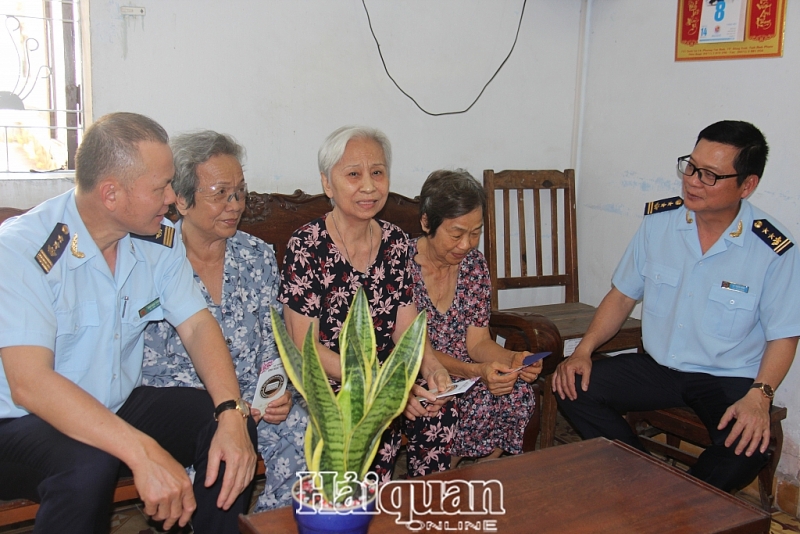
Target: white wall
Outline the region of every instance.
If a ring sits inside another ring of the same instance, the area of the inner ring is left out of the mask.
[[[562,168],[568,166],[571,146],[581,0],[529,0],[515,53],[469,113],[435,118],[425,115],[394,87],[383,70],[361,1],[217,0],[113,0],[91,2],[93,101],[95,118],[117,109],[146,113],[162,123],[172,133],[205,127],[233,134],[248,150],[247,178],[253,190],[290,192],[299,187],[308,192],[321,192],[315,154],[324,138],[337,127],[351,123],[369,124],[385,131],[394,144],[393,190],[415,197],[425,177],[437,167],[464,167],[480,178],[482,170],[489,167]],[[470,2],[467,9],[461,1],[366,2],[388,66],[396,80],[424,106],[436,112],[467,108],[512,46],[522,0],[487,0]],[[118,6],[131,4],[146,7],[146,17],[122,18]]]
[[[761,185],[750,199],[783,223],[796,238],[800,238],[800,220],[797,210],[800,199],[800,182],[796,179],[800,163],[800,107],[797,90],[800,85],[800,12],[793,4],[787,11],[784,54],[781,58],[688,62],[674,62],[674,53],[677,1],[646,2],[646,10],[640,0],[592,0],[590,7],[591,30],[588,39],[587,71],[578,181],[579,258],[582,301],[597,304],[610,286],[610,277],[626,246],[641,222],[644,202],[681,194],[675,170],[676,158],[691,152],[697,133],[708,124],[724,119],[750,120],[764,132],[772,150]],[[788,407],[788,418],[783,425],[786,436],[779,471],[796,479],[800,466],[797,447],[800,440],[800,390],[796,387],[800,374],[800,365],[794,366],[776,396],[777,403]]]

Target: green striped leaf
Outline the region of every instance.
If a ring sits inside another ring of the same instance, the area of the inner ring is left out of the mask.
[[[409,392],[414,383],[422,361],[426,336],[426,316],[421,312],[404,334],[378,373],[375,390],[369,393],[371,399],[364,417],[360,424],[355,428],[346,452],[348,467],[357,472],[362,478],[369,469],[380,445],[380,437],[394,419],[402,413],[407,401]]]
[[[376,378],[376,386],[370,393],[368,403],[374,402],[381,389],[393,374],[396,367],[402,367],[405,372],[404,380],[410,383],[409,390],[416,378],[422,361],[427,333],[427,319],[425,313],[420,313],[412,323],[381,367]]]
[[[270,314],[272,326],[277,348],[288,377],[299,393],[305,398],[303,383],[301,379],[302,375],[303,356],[295,345],[277,311],[274,307],[270,306]]]
[[[340,332],[339,344],[342,375],[341,389],[338,394],[337,399],[342,412],[345,431],[345,436],[349,436],[354,428],[362,418],[365,410],[367,394],[373,380],[372,368],[376,359],[376,344],[373,324],[366,296],[363,290],[359,290],[353,299],[350,310]]]
[[[320,439],[324,444],[319,464],[321,470],[339,471],[344,468],[344,437],[342,416],[334,394],[322,366],[316,346],[313,328],[309,328],[303,347],[303,374],[302,379],[309,412],[310,423],[314,425]],[[330,495],[326,490],[326,496]]]

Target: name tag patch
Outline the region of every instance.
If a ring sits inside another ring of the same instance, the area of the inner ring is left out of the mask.
[[[157,298],[142,308],[138,311],[139,317],[142,318],[146,315],[151,312],[155,309],[160,306],[160,300],[161,299]]]
[[[744,293],[748,293],[749,287],[745,285],[733,283],[727,281],[723,281],[720,287],[730,290]]]

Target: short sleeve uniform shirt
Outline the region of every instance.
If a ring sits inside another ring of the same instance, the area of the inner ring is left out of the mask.
[[[643,340],[646,351],[661,365],[687,372],[701,372],[718,376],[755,377],[768,341],[800,335],[800,264],[797,247],[788,248],[781,254],[778,240],[792,239],[788,232],[766,214],[745,200],[731,225],[711,248],[702,254],[695,221],[685,207],[646,216],[615,271],[612,281],[615,287],[630,298],[642,301]],[[766,231],[767,244],[757,232]]]
[[[0,228],[0,263],[3,267],[0,288],[0,347],[24,345],[42,346],[53,351],[55,371],[72,381],[114,412],[118,409],[141,380],[143,351],[143,331],[149,321],[165,319],[177,326],[205,307],[205,301],[193,281],[192,270],[180,240],[172,240],[172,247],[127,235],[118,242],[116,266],[113,274],[85,227],[76,208],[74,189],[45,202],[22,216],[6,221]],[[25,410],[13,404],[7,379],[0,365],[0,418],[18,417],[28,414]],[[63,235],[57,246],[62,252],[46,272],[36,260],[37,254],[49,241],[52,231]],[[165,220],[161,229],[167,234],[172,230],[171,222]]]

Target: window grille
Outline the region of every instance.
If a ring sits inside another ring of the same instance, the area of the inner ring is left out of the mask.
[[[20,173],[43,172],[74,169],[75,152],[80,141],[85,123],[83,100],[82,61],[79,16],[79,0],[0,0],[0,76],[0,173]]]

